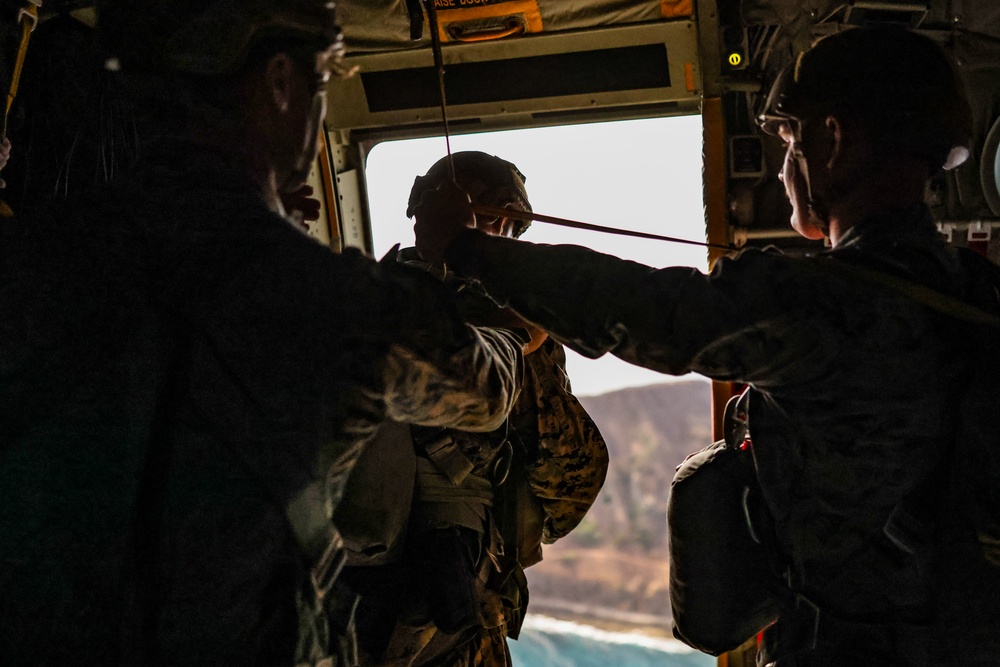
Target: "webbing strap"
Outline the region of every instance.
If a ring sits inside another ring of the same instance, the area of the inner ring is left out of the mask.
[[[460,485],[456,484],[443,473],[433,463],[422,457],[417,458],[417,485],[416,498],[422,502],[460,503],[464,502],[487,506],[492,506],[493,492],[492,485],[488,479],[477,475],[468,475]]]
[[[439,438],[422,445],[427,456],[449,479],[456,486],[461,485],[474,469],[474,464],[463,453],[449,432],[444,432]]]
[[[38,23],[38,10],[43,0],[27,0],[26,6],[21,8],[18,19],[22,27],[22,35],[14,68],[11,77],[2,124],[0,131],[0,137],[7,137],[8,118],[16,96],[23,67],[31,35]],[[0,200],[0,217],[5,218],[13,217],[14,212],[5,201]]]
[[[22,28],[22,35],[18,52],[11,78],[11,83],[8,92],[1,135],[6,137],[9,113],[15,100],[24,63],[26,56],[31,35],[38,23],[38,12],[43,0],[27,0],[27,4],[20,10],[18,18]]]
[[[964,321],[1000,329],[1000,318],[978,307],[915,282],[881,271],[839,262],[838,269],[867,281],[877,283],[940,313]]]

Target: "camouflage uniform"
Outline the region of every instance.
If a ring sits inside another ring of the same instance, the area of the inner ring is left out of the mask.
[[[919,206],[891,217],[868,220],[850,230],[834,250],[801,260],[770,251],[748,250],[733,259],[722,259],[709,276],[687,268],[655,269],[573,246],[533,246],[466,231],[450,246],[446,257],[448,268],[480,280],[490,294],[580,352],[596,358],[607,351],[631,362],[670,374],[699,373],[719,380],[751,383],[749,423],[760,483],[775,524],[778,548],[794,588],[821,609],[817,652],[825,661],[805,664],[896,664],[896,646],[925,640],[932,609],[922,558],[911,557],[891,544],[882,531],[894,509],[918,490],[945,453],[955,423],[954,397],[960,374],[952,344],[955,324],[909,297],[842,268],[854,265],[898,275],[950,294],[957,293],[961,279],[957,261],[942,242],[925,207]],[[862,632],[865,623],[875,624],[875,633]]]
[[[411,580],[428,579],[428,568],[440,568],[454,579],[462,578],[452,564],[441,565],[442,556],[418,553],[429,548],[422,535],[442,531],[444,540],[452,542],[465,536],[475,541],[469,548],[479,556],[466,564],[472,577],[478,576],[475,591],[480,609],[478,625],[449,635],[428,623],[422,607],[434,596],[462,595],[462,591],[431,591],[417,584],[410,605],[419,611],[404,611],[384,657],[401,659],[404,663],[466,666],[510,664],[505,636],[516,636],[524,610],[511,596],[526,595],[508,588],[523,568],[542,560],[540,543],[551,543],[569,533],[581,521],[597,497],[608,471],[607,447],[596,425],[571,392],[562,346],[549,339],[525,358],[525,375],[518,401],[505,426],[491,433],[474,433],[452,430],[441,432],[415,427],[412,434],[417,445],[450,441],[467,461],[467,474],[459,480],[450,476],[428,458],[418,457],[418,477],[409,537]],[[475,285],[450,277],[445,282],[456,292],[459,309],[469,321],[481,325],[516,328],[518,323]],[[415,260],[411,249],[400,252],[400,260],[430,270]],[[359,618],[359,636],[373,630]],[[504,442],[513,441],[515,453],[504,452]],[[467,533],[444,532],[457,525],[467,529]],[[498,480],[507,464],[511,467],[506,481]],[[398,606],[399,590],[391,586],[393,599]]]
[[[268,210],[255,185],[229,161],[182,143],[165,142],[126,178],[0,230],[0,557],[0,662],[7,664],[289,664],[320,661],[330,640],[318,608],[336,570],[336,538],[329,520],[354,459],[384,418],[474,430],[497,429],[515,401],[521,373],[520,342],[506,332],[468,327],[440,282],[392,262],[380,265],[356,252],[332,253]]]
[[[572,394],[570,382],[565,370],[565,353],[561,345],[553,340],[547,340],[539,349],[525,357],[525,380],[507,429],[489,434],[453,432],[461,451],[472,461],[474,471],[482,474],[495,460],[498,447],[511,428],[517,432],[528,448],[530,486],[535,496],[541,501],[545,513],[544,542],[551,543],[569,533],[583,518],[602,487],[607,472],[607,449],[597,426]],[[516,328],[510,314],[499,307],[475,285],[462,281],[451,275],[446,282],[455,290],[459,309],[467,320],[481,326]],[[412,251],[404,251],[401,255],[415,265]]]

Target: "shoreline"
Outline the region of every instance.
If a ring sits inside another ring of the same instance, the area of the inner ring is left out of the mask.
[[[610,647],[630,647],[628,655],[636,657],[643,654],[647,657],[635,664],[649,665],[649,656],[668,655],[685,660],[685,665],[699,656],[708,657],[673,637],[649,635],[637,627],[619,628],[608,627],[583,620],[579,621],[561,619],[538,613],[528,615],[525,619],[520,639],[525,639],[528,645],[547,647],[555,645],[571,646],[578,645],[590,655],[604,655],[617,650]],[[512,652],[516,652],[513,642],[510,646]],[[675,664],[669,660],[666,664]]]
[[[553,618],[589,626],[610,632],[640,635],[654,639],[675,641],[682,644],[672,636],[670,617],[645,613],[629,612],[587,604],[558,599],[531,599],[527,616],[537,616]]]

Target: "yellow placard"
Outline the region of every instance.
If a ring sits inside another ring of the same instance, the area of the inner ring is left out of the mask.
[[[661,16],[665,18],[681,18],[693,16],[693,5],[692,0],[660,0]]]
[[[540,32],[544,29],[537,0],[434,0],[439,22],[439,29],[442,41],[454,41],[453,35],[449,32],[449,27],[464,25],[483,20],[508,17],[519,22],[523,22],[524,32]],[[483,36],[488,38],[489,33],[484,31]],[[496,37],[502,37],[502,33],[498,32]]]

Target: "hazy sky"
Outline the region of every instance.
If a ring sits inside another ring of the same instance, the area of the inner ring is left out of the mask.
[[[702,198],[702,143],[700,115],[671,118],[512,131],[451,137],[452,151],[481,150],[514,162],[525,175],[528,193],[535,212],[581,221],[702,241],[705,235]],[[443,138],[381,143],[372,150],[366,162],[375,255],[380,258],[393,244],[413,245],[412,221],[405,217],[406,201],[415,176],[426,172],[431,164],[446,153]],[[522,238],[530,242],[578,244],[657,267],[679,265],[706,269],[707,253],[703,247],[644,240],[564,228],[535,222]],[[609,355],[593,361],[568,351],[568,370],[576,395],[594,395],[621,388],[669,381],[673,378],[627,364]]]

